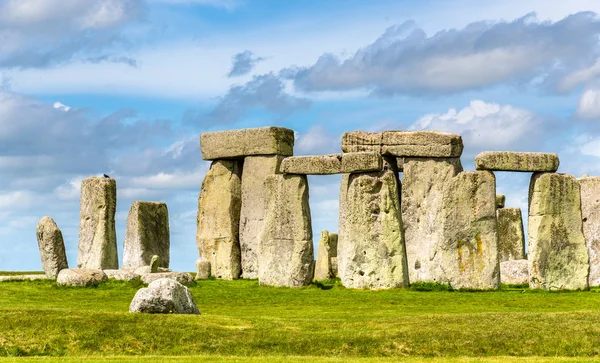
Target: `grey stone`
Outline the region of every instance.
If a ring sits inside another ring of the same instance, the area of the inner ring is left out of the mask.
[[[196,262],[196,274],[195,279],[198,280],[207,279],[210,277],[211,273],[211,265],[209,261],[204,261],[200,259],[199,258]]]
[[[172,279],[182,284],[187,285],[194,285],[194,277],[190,273],[184,272],[160,272],[158,273],[149,273],[141,274],[141,278],[144,283],[149,284],[156,280],[165,278]]]
[[[380,153],[376,152],[355,152],[353,153],[346,153],[342,154],[341,173],[357,173],[364,172],[381,171],[383,167],[383,159]]]
[[[268,191],[265,185],[265,182],[268,176],[278,173],[283,156],[274,155],[276,156],[253,156],[245,158],[242,176],[242,202],[240,214],[240,228],[239,233],[241,253],[242,277],[246,279],[254,279],[258,278],[258,250],[261,233],[263,232],[267,207]]]
[[[484,290],[489,289],[497,289],[500,284],[500,277],[498,253],[498,242],[495,197],[496,193],[494,173],[487,171],[472,172],[468,171],[463,171],[453,178],[444,190],[442,219],[440,219],[443,226],[443,242],[439,245],[437,254],[440,254],[440,265],[446,275],[446,280],[453,288],[476,289]]]
[[[403,172],[404,170],[404,168],[405,158],[401,157],[398,157],[396,158],[397,162],[397,166],[398,172]]]
[[[103,270],[109,279],[112,279],[120,281],[132,281],[140,278],[141,276],[133,271],[129,269],[106,269],[108,270]]]
[[[78,267],[92,269],[118,269],[118,256],[115,225],[116,195],[116,181],[111,178],[104,178],[93,177],[82,180],[80,206],[80,219],[78,253]]]
[[[496,208],[504,208],[505,206],[505,195],[499,194],[497,194],[496,197]]]
[[[460,157],[463,150],[463,145],[461,135],[447,133],[436,131],[387,131],[375,133],[370,133],[358,131],[344,133],[342,141],[342,150],[345,152],[352,152],[369,151],[378,152],[384,155],[389,155],[401,157]]]
[[[503,284],[528,284],[528,261],[525,259],[520,259],[518,260],[512,260],[500,262],[501,280]]]
[[[350,288],[383,289],[408,286],[408,273],[402,228],[402,221],[400,207],[400,187],[395,159],[385,158],[383,171],[378,172],[349,174],[342,178],[340,197],[339,234],[337,263],[339,275],[344,286]]]
[[[379,171],[382,169],[382,158],[379,153],[371,152],[357,152],[355,153],[337,154],[302,156],[286,157],[281,164],[281,172],[288,174],[315,175],[321,175],[362,172]]]
[[[239,236],[241,203],[242,199],[242,184],[241,179],[242,173],[241,162],[230,160],[218,160],[213,162],[210,169],[204,179],[198,202],[198,210],[196,242],[201,259],[210,262],[212,275],[220,279],[238,279],[241,272],[241,256]]]
[[[529,274],[529,284],[531,288],[539,288],[547,290],[566,290],[584,289],[588,288],[589,266],[589,257],[583,230],[580,187],[576,179],[572,175],[552,173],[534,173],[531,179],[529,193],[528,246]]]
[[[68,264],[65,249],[62,233],[52,218],[45,216],[39,222],[36,229],[37,238],[41,259],[43,269],[47,277],[52,279],[56,278],[60,270],[68,268]]]
[[[247,156],[264,155],[280,155],[289,156],[293,155],[294,138],[294,134],[293,130],[279,127],[263,127],[257,128],[211,132],[205,132],[200,135],[200,142],[203,160],[210,160],[240,158]]]
[[[526,259],[525,250],[525,241],[524,236],[522,216],[520,208],[503,208],[497,210],[498,236],[498,247],[499,261],[517,260]]]
[[[157,273],[158,271],[159,265],[161,260],[159,256],[157,255],[153,255],[155,256],[152,256],[150,264],[151,273]]]
[[[308,184],[307,177],[303,175],[285,175],[279,174],[269,176],[265,183],[268,197],[264,228],[260,241],[258,259],[258,278],[261,285],[293,287],[305,286],[310,284],[313,278],[314,268],[311,217],[310,213]]]
[[[552,153],[524,152],[495,151],[493,152],[483,152],[476,156],[475,161],[475,166],[477,170],[492,170],[503,171],[526,172],[553,172],[557,170],[559,166],[559,159],[557,154]]]
[[[151,260],[154,255],[160,256],[160,261],[159,266],[168,268],[170,260],[170,235],[168,209],[166,203],[160,202],[153,202],[135,201],[132,204],[128,214],[124,244],[123,259],[123,268],[135,268],[143,266],[151,265]]]
[[[65,286],[78,286],[82,287],[95,286],[99,285],[100,283],[108,280],[107,276],[102,270],[98,269],[64,269],[59,272],[57,279],[57,284]]]
[[[589,278],[589,286],[600,286],[600,177],[583,177],[578,180],[581,188],[581,203],[583,227],[583,232],[585,237],[588,250],[590,267]]]
[[[201,314],[193,299],[193,297],[189,289],[176,281],[166,278],[162,278],[156,280],[149,284],[148,288],[143,288],[137,291],[130,305],[129,311],[133,313],[137,312],[142,313],[161,314],[166,314],[170,313],[177,314]]]
[[[443,202],[444,190],[450,182],[462,169],[460,158],[404,158],[404,169],[402,181],[402,206],[402,216],[410,282],[443,282],[446,275],[441,265],[439,250],[443,242]]]
[[[324,280],[336,277],[336,269],[333,268],[332,259],[337,258],[337,241],[338,237],[336,233],[331,233],[326,230],[322,231],[319,243],[317,257],[315,267],[314,279],[318,281],[320,280]]]

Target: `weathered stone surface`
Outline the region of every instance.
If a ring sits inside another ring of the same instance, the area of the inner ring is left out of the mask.
[[[589,275],[589,286],[600,286],[600,177],[595,177],[583,177],[578,180],[581,188],[581,204],[583,227],[583,231],[586,241],[589,257],[590,270]]]
[[[332,259],[337,257],[337,243],[338,237],[336,233],[331,233],[325,229],[321,234],[315,266],[314,279],[318,281],[336,277],[337,267],[334,271],[332,264]]]
[[[116,195],[116,181],[111,178],[104,178],[93,177],[82,180],[80,206],[80,219],[78,253],[78,267],[93,269],[118,269],[118,256],[115,225]]]
[[[505,195],[499,194],[497,194],[496,197],[496,208],[504,208],[505,206]]]
[[[196,262],[196,275],[195,279],[198,280],[207,279],[210,277],[211,273],[211,266],[209,261],[204,261],[200,259],[199,258]]]
[[[45,274],[27,274],[23,275],[12,275],[0,276],[0,281],[24,281],[43,280],[47,280],[49,279],[47,275]]]
[[[494,173],[487,171],[474,172],[468,171],[463,171],[453,178],[444,190],[443,203],[443,212],[440,220],[443,225],[443,241],[437,248],[440,255],[440,266],[445,273],[446,281],[454,288],[479,289],[495,289],[499,287],[500,281],[496,211],[495,199],[496,193]]]
[[[62,233],[52,218],[45,216],[39,222],[36,229],[37,238],[41,259],[43,269],[47,277],[52,279],[56,278],[60,270],[68,268],[68,264],[65,249]]]
[[[438,251],[443,241],[442,231],[443,203],[444,190],[452,179],[457,174],[463,170],[459,158],[404,158],[404,169],[402,181],[402,201],[401,206],[410,282],[439,282],[444,280],[446,275],[440,264]]]
[[[405,159],[402,157],[396,157],[397,165],[398,172],[403,172],[404,170],[404,165]]]
[[[491,170],[504,171],[527,172],[553,172],[557,170],[559,165],[559,159],[557,154],[552,153],[524,152],[495,151],[493,152],[483,152],[476,156],[475,161],[475,166],[477,170]]]
[[[286,157],[281,164],[281,172],[288,174],[315,175],[321,175],[362,172],[379,171],[382,169],[382,159],[381,154],[373,152],[357,152],[353,153],[320,155],[302,156]]]
[[[99,269],[64,269],[59,272],[57,279],[57,284],[67,286],[80,286],[84,287],[91,286],[96,286],[102,282],[109,280],[107,276],[103,271]]]
[[[511,260],[520,260],[526,258],[525,251],[525,242],[523,228],[522,214],[520,208],[502,208],[497,210],[498,236],[498,253],[500,262]]]
[[[166,314],[170,313],[177,314],[201,314],[193,299],[193,297],[189,289],[176,281],[166,278],[162,278],[151,282],[147,288],[143,288],[137,291],[130,305],[129,312],[152,313],[161,313]]]
[[[144,283],[149,284],[156,280],[165,278],[172,279],[182,284],[186,285],[190,285],[194,284],[194,277],[190,273],[184,272],[161,272],[157,273],[150,273],[142,274],[141,278]]]
[[[245,158],[242,176],[242,202],[240,214],[240,229],[239,233],[241,253],[242,277],[246,279],[254,279],[258,278],[258,249],[261,234],[264,228],[264,222],[267,211],[267,201],[269,192],[265,186],[265,182],[268,176],[278,173],[283,156],[254,156]]]
[[[268,197],[264,228],[260,241],[258,259],[258,277],[260,285],[295,287],[309,285],[313,279],[314,267],[314,256],[312,238],[312,229],[309,202],[308,182],[305,175],[285,175],[279,174],[269,176],[265,183]]]
[[[150,269],[152,273],[157,273],[158,271],[159,265],[161,261],[160,257],[157,255],[153,255],[151,259],[150,265]]]
[[[402,157],[460,157],[463,149],[462,139],[460,135],[434,131],[387,131],[375,133],[370,133],[358,131],[344,133],[342,141],[342,151],[347,152],[372,151],[381,153],[385,155],[390,155]]]
[[[340,277],[344,286],[350,288],[385,289],[408,285],[408,273],[404,243],[400,205],[400,190],[395,158],[385,158],[383,170],[379,172],[348,174],[342,178],[340,201],[338,254],[337,259]]]
[[[289,156],[293,155],[294,137],[294,132],[290,129],[278,127],[262,127],[257,128],[211,132],[202,133],[200,136],[200,142],[203,160],[208,160],[242,158],[246,156],[263,155],[280,155]]]
[[[355,173],[377,171],[381,171],[383,167],[383,159],[380,153],[374,152],[355,152],[353,153],[346,153],[342,154],[341,173]]]
[[[106,269],[108,270],[103,270],[106,275],[107,275],[109,279],[113,279],[121,281],[130,281],[135,280],[140,278],[141,276],[133,271],[125,269]]]
[[[588,288],[589,264],[589,257],[582,225],[580,185],[572,175],[552,173],[534,173],[531,179],[529,193],[528,246],[529,274],[529,284],[531,288],[539,288],[547,290],[564,289],[584,289]]]
[[[169,267],[170,255],[170,237],[168,209],[166,203],[160,202],[153,202],[135,201],[132,204],[127,218],[123,257],[123,268],[135,268],[151,264],[151,258],[157,254],[160,258],[160,267]]]
[[[529,275],[528,274],[528,268],[529,262],[525,259],[520,259],[518,260],[512,260],[500,262],[501,280],[502,284],[527,284]]]
[[[197,227],[196,242],[201,259],[210,262],[212,275],[221,279],[238,279],[241,272],[241,255],[239,238],[240,216],[242,197],[242,184],[241,179],[242,173],[241,162],[230,160],[218,160],[213,162],[203,181],[198,203]]]

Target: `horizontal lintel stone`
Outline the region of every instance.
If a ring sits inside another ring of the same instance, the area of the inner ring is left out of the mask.
[[[200,144],[203,160],[230,159],[242,158],[246,156],[261,155],[278,155],[289,156],[293,155],[294,137],[294,131],[290,129],[278,127],[263,127],[256,128],[209,132],[200,134]]]
[[[489,151],[491,152],[483,152],[476,156],[475,161],[475,166],[477,170],[490,170],[503,171],[526,172],[555,172],[559,166],[559,159],[557,154],[553,153],[529,152]]]
[[[290,157],[283,159],[280,169],[281,173],[290,174],[319,175],[367,172],[378,171],[382,170],[383,164],[381,154],[373,152],[355,152],[357,153],[334,154]]]

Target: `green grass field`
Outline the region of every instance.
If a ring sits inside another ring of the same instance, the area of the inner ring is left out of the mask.
[[[508,288],[493,292],[419,291],[415,288],[384,291],[361,291],[345,289],[335,282],[296,289],[260,287],[256,281],[203,281],[190,288],[202,313],[198,316],[129,314],[128,309],[131,300],[141,283],[127,283],[111,281],[96,288],[76,288],[58,287],[52,280],[0,282],[0,354],[6,362],[78,362],[82,360],[92,362],[288,362],[393,362],[579,362],[596,361],[600,354],[600,294],[598,290],[583,292],[544,292],[518,288]]]

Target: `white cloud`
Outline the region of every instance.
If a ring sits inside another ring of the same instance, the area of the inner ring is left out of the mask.
[[[582,118],[587,119],[600,118],[600,90],[596,89],[588,89],[580,97],[576,111],[576,115]]]
[[[298,155],[308,155],[323,154],[336,153],[340,152],[341,144],[341,136],[335,135],[330,132],[322,125],[312,125],[306,133],[295,132],[296,138],[294,148],[294,152]]]

